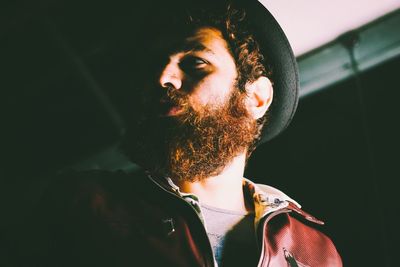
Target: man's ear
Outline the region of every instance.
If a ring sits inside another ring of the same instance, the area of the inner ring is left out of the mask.
[[[255,81],[251,83],[247,83],[245,87],[247,95],[246,102],[247,109],[250,115],[256,120],[264,116],[264,115],[270,106],[272,102],[273,98],[273,87],[271,82],[266,76],[261,76]]]

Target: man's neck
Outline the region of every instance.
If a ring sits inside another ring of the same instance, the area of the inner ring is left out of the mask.
[[[221,174],[203,180],[198,182],[190,182],[188,181],[176,182],[182,192],[188,193],[192,193],[199,197],[200,200],[203,204],[214,207],[228,210],[241,211],[250,211],[246,206],[243,194],[243,174],[244,172],[246,155],[243,153],[233,159],[232,162],[227,165]]]

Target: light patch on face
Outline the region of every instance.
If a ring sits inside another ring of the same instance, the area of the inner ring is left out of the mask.
[[[196,70],[199,75],[189,73],[185,73],[183,81],[183,90],[190,92],[188,97],[193,109],[198,110],[200,106],[206,106],[211,107],[216,104],[219,106],[229,97],[236,81],[237,75],[235,62],[228,48],[227,44],[219,30],[211,28],[200,28],[191,36],[187,38],[184,43],[185,52],[178,53],[173,56],[179,58],[178,62],[183,62],[184,58],[192,57],[200,62],[196,65]]]

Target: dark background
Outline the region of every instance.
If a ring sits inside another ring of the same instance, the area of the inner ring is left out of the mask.
[[[331,236],[343,258],[345,266],[396,266],[399,235],[400,211],[398,196],[399,176],[398,164],[399,156],[399,98],[398,71],[400,67],[400,58],[398,57],[361,74],[362,91],[365,106],[360,105],[360,95],[354,79],[349,79],[301,100],[294,121],[282,135],[272,142],[257,149],[249,165],[247,176],[261,182],[267,183],[277,187],[299,201],[303,208],[326,222],[324,230]],[[363,121],[364,115],[368,125]]]
[[[80,13],[73,6],[62,2],[41,1],[40,5],[27,1],[17,1],[19,5],[5,1],[1,9],[0,38],[0,65],[2,76],[0,80],[0,163],[0,266],[32,266],[28,255],[40,248],[40,236],[30,224],[30,219],[45,188],[59,170],[71,167],[79,169],[93,168],[135,170],[116,149],[123,134],[127,107],[135,95],[130,90],[134,87],[131,80],[122,78],[121,67],[107,64],[111,45],[105,41],[115,30],[109,8],[103,7],[103,13],[97,13],[90,4],[81,6]],[[343,258],[345,266],[396,266],[399,235],[398,229],[400,212],[397,197],[399,132],[398,127],[399,74],[400,58],[396,57],[360,74],[360,88],[353,77],[301,99],[296,116],[291,125],[280,137],[258,148],[250,160],[246,174],[248,178],[277,187],[301,203],[305,210],[327,222],[322,230],[331,236]]]

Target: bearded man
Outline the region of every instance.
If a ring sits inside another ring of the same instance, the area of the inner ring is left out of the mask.
[[[138,107],[140,114],[134,118],[122,145],[124,151],[132,161],[140,165],[144,171],[142,175],[96,171],[65,174],[47,200],[53,213],[44,213],[49,231],[48,265],[55,266],[296,266],[342,266],[341,260],[331,240],[312,226],[323,223],[300,209],[300,205],[280,191],[269,186],[255,184],[243,176],[247,160],[257,145],[273,138],[287,126],[292,117],[297,104],[298,79],[295,59],[285,36],[271,14],[257,1],[229,2],[222,0],[197,3],[193,1],[169,2],[152,10],[152,18],[140,36],[145,46],[136,49],[137,61],[141,63],[141,72],[136,74],[137,86],[142,96]]]

